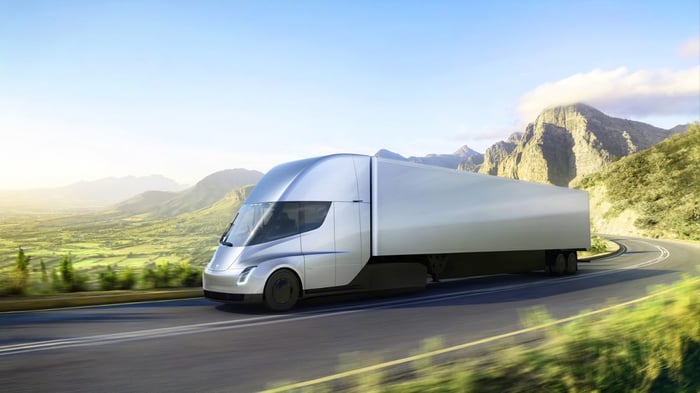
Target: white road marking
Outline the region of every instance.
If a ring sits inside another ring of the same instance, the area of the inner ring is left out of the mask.
[[[651,259],[639,263],[610,270],[605,270],[574,276],[551,278],[524,283],[507,285],[490,288],[469,290],[444,294],[433,295],[412,299],[386,301],[367,305],[357,305],[331,308],[295,314],[274,315],[249,318],[240,320],[211,322],[117,333],[15,344],[0,346],[0,356],[5,356],[53,349],[102,345],[153,338],[159,338],[245,328],[343,315],[399,306],[423,304],[463,297],[468,297],[502,292],[535,286],[556,284],[581,280],[616,273],[621,271],[645,267],[664,261],[670,256],[668,250],[663,247],[640,240],[634,240],[648,245],[658,250],[659,255]]]

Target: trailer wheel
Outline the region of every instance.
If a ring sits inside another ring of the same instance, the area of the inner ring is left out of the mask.
[[[553,275],[558,276],[564,275],[566,271],[567,259],[564,253],[559,251],[556,255],[552,268]]]
[[[566,269],[565,273],[568,275],[572,275],[576,273],[578,269],[578,263],[576,250],[568,253],[566,260]]]
[[[553,276],[554,274],[553,269],[554,259],[556,255],[551,251],[545,251],[545,256],[544,271],[547,276]]]
[[[291,309],[296,303],[300,294],[300,284],[298,279],[294,273],[286,268],[275,272],[270,276],[266,283],[264,293],[264,303],[267,308],[274,311],[285,311]]]

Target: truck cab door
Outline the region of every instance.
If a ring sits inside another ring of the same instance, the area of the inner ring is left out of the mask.
[[[303,285],[304,289],[317,289],[335,286],[336,265],[335,244],[335,217],[332,204],[323,223],[318,229],[308,232],[301,233],[301,250],[304,257],[304,281]]]
[[[349,284],[357,275],[364,266],[369,258],[369,204],[358,202],[334,202],[335,220],[335,239],[336,261],[336,286],[341,286]]]

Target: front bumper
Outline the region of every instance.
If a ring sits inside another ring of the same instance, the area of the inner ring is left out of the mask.
[[[228,303],[253,304],[257,304],[262,303],[263,298],[262,294],[236,294],[226,293],[204,290],[204,297],[213,300]]]
[[[203,286],[205,297],[215,300],[230,302],[254,302],[248,299],[262,298],[265,281],[264,271],[261,269],[253,269],[245,280],[238,280],[245,268],[234,268],[221,271],[217,271],[206,268],[202,274]]]

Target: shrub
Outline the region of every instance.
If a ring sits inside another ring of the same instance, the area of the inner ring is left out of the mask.
[[[74,271],[71,254],[67,254],[62,260],[59,268],[61,279],[60,291],[72,292],[83,291],[87,289],[87,280],[85,276],[79,273]]]
[[[108,265],[105,272],[99,274],[99,278],[100,288],[103,290],[112,290],[117,288],[118,282],[117,275],[112,268],[111,265]]]
[[[142,274],[142,279],[145,287],[152,288],[168,288],[172,286],[172,273],[169,261],[164,263],[157,264],[154,269],[152,265],[145,268]]]
[[[15,266],[8,276],[3,279],[0,283],[2,286],[2,293],[9,295],[22,295],[26,294],[28,289],[27,285],[29,280],[31,256],[27,256],[22,248],[18,246],[18,251]]]
[[[186,287],[196,287],[202,285],[202,269],[196,268],[185,262],[184,262],[177,267],[176,274],[177,279],[180,285]]]
[[[118,278],[118,284],[120,289],[127,290],[132,289],[135,285],[137,280],[136,278],[136,274],[132,268],[128,267],[119,273]]]

